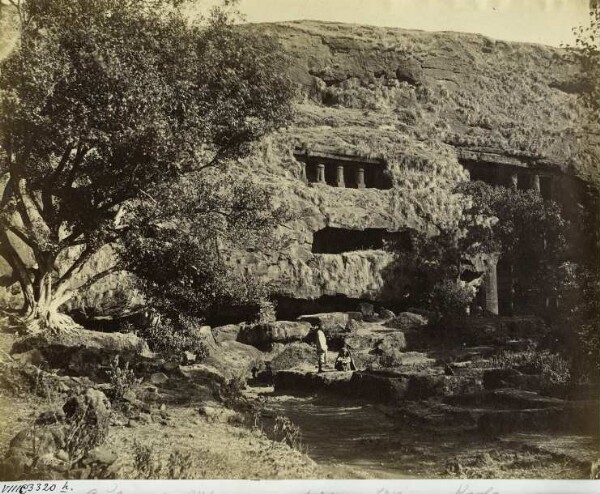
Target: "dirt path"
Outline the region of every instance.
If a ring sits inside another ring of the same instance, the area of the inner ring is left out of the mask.
[[[272,394],[272,388],[254,388],[249,391],[250,396],[260,394],[267,397],[266,406],[272,416],[284,415],[301,428],[305,452],[332,478],[554,478],[558,479],[589,478],[584,454],[580,459],[568,458],[561,453],[532,447],[525,441],[502,441],[497,438],[483,438],[474,429],[451,427],[425,428],[401,418],[402,414],[386,407],[325,396],[307,396],[303,397]],[[573,439],[583,445],[593,444],[584,436]],[[557,434],[545,434],[546,439],[557,438]]]

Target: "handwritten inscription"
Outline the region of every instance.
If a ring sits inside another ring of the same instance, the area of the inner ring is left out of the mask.
[[[500,494],[492,487],[491,487],[484,491],[479,491],[471,490],[469,484],[461,484],[458,489],[457,488],[456,494]]]
[[[69,486],[68,482],[61,483],[43,482],[30,482],[18,484],[4,485],[3,484],[1,494],[24,494],[32,492],[55,492],[61,494],[70,493],[73,489]]]

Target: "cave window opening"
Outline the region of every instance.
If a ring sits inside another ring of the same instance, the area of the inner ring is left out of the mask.
[[[314,233],[313,237],[312,252],[322,254],[339,254],[347,252],[352,252],[370,250],[410,250],[412,245],[409,231],[393,232],[389,232],[384,229],[373,229],[357,230],[327,227]]]

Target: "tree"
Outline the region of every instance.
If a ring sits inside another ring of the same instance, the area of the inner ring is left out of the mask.
[[[469,304],[475,293],[474,283],[480,278],[475,260],[500,255],[503,261],[516,267],[516,298],[520,301],[522,309],[533,310],[535,304],[550,294],[558,295],[561,283],[560,266],[564,263],[567,253],[567,240],[565,233],[568,229],[558,204],[545,200],[533,191],[523,191],[489,185],[480,181],[460,183],[456,191],[469,198],[469,206],[465,208],[458,224],[453,227],[437,226],[437,235],[413,235],[413,251],[401,253],[403,265],[412,265],[417,283],[413,291],[413,303],[431,304],[442,312],[459,313]]]
[[[233,249],[249,247],[255,250],[273,246],[274,240],[271,235],[274,226],[288,220],[287,209],[271,205],[271,191],[260,187],[249,177],[218,171],[187,176],[178,183],[176,199],[172,187],[156,187],[151,199],[139,201],[133,213],[135,227],[129,231],[121,245],[120,257],[124,260],[128,271],[136,275],[138,289],[144,294],[149,306],[176,325],[180,318],[204,319],[221,308],[254,303],[266,297],[265,287],[232,271],[226,263]]]
[[[290,118],[292,86],[279,68],[284,61],[274,42],[235,28],[226,9],[216,9],[200,24],[189,22],[180,11],[176,0],[12,0],[20,21],[20,38],[16,49],[0,64],[0,174],[8,176],[0,218],[0,254],[9,263],[21,287],[25,301],[24,314],[32,327],[60,328],[71,323],[58,309],[74,294],[124,266],[117,257],[114,265],[82,282],[73,282],[93,256],[105,245],[117,246],[139,228],[132,213],[146,199],[160,207],[163,200],[179,203],[190,198],[168,189],[189,174],[199,184],[204,174],[248,153],[252,143]],[[26,263],[18,243],[26,245],[36,261],[32,267]],[[252,203],[247,214],[257,213]],[[74,260],[64,263],[75,252]],[[157,198],[147,199],[161,190]]]
[[[578,26],[572,29],[575,36],[575,44],[565,47],[567,50],[567,60],[578,64],[580,68],[581,99],[585,106],[590,109],[593,121],[597,122],[597,115],[600,108],[600,39],[599,35],[600,23],[600,3],[596,0],[590,0],[589,25],[585,26]]]
[[[460,190],[471,197],[473,205],[472,211],[480,215],[489,215],[498,219],[490,230],[489,244],[494,251],[501,253],[501,259],[508,265],[514,265],[514,286],[516,290],[515,297],[519,302],[520,308],[529,311],[536,311],[535,304],[545,306],[545,298],[550,295],[557,296],[559,283],[559,268],[567,256],[567,224],[557,203],[543,199],[541,195],[531,190],[525,191],[487,185],[482,181],[464,183]]]

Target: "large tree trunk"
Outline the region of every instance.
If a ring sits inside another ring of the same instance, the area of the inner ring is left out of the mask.
[[[43,331],[59,332],[80,327],[71,317],[66,314],[59,312],[59,305],[56,301],[50,300],[48,301],[36,301],[32,304],[27,304],[25,308],[24,319],[27,332],[32,333]]]
[[[38,274],[35,281],[24,292],[24,318],[27,332],[36,332],[44,330],[48,330],[54,332],[59,332],[79,327],[70,316],[59,312],[59,308],[70,298],[70,294],[63,290],[54,291],[52,283],[52,263],[46,263],[44,272]]]

